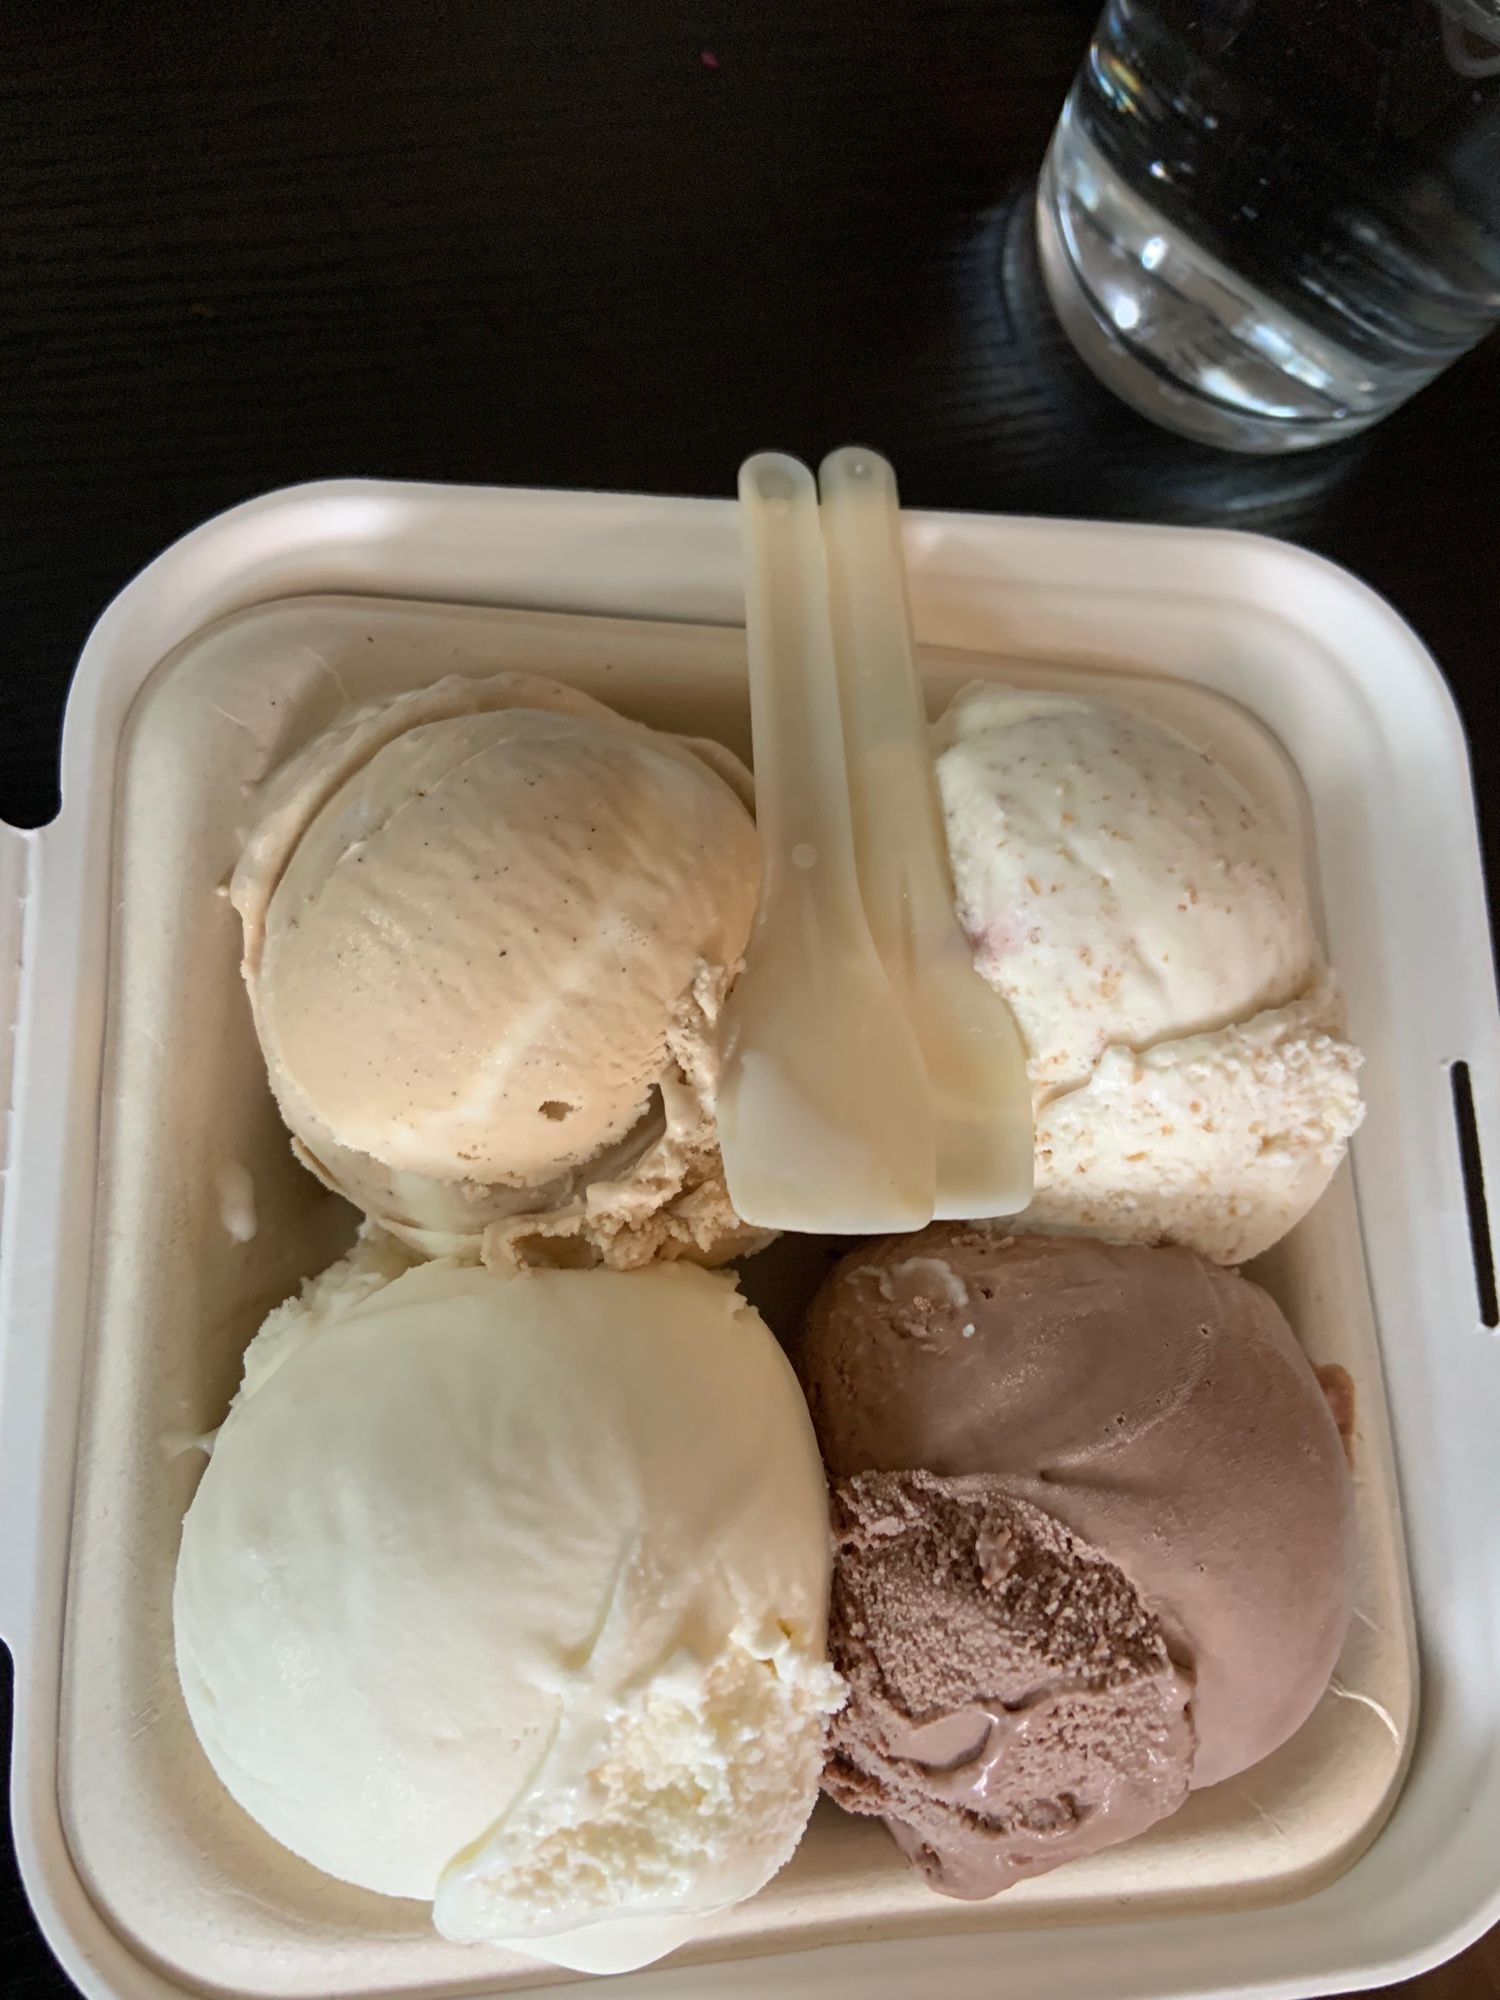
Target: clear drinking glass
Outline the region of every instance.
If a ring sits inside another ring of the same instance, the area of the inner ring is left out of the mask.
[[[1038,234],[1047,290],[1072,341],[1095,372],[1127,401],[1160,423],[1216,444],[1257,452],[1310,447],[1366,428],[1414,393],[1500,320],[1500,0],[1110,0],[1057,127],[1038,191]]]

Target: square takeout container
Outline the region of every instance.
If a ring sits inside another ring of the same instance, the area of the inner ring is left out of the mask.
[[[457,672],[529,669],[574,682],[642,719],[748,746],[738,535],[729,503],[345,482],[272,494],[209,523],[166,552],[119,596],[88,640],[68,707],[60,819],[37,835],[0,829],[0,1085],[9,1082],[0,1271],[0,1626],[16,1657],[14,1829],[27,1887],[55,1951],[85,1993],[102,1996],[475,1996],[567,1983],[571,1975],[436,1940],[422,1906],[363,1896],[285,1857],[221,1794],[188,1730],[171,1663],[169,1600],[178,1525],[202,1463],[192,1441],[222,1418],[243,1346],[264,1312],[349,1240],[353,1215],[295,1169],[270,1100],[238,978],[238,928],[221,890],[260,777],[350,700]],[[1357,1613],[1332,1689],[1302,1733],[1262,1767],[1202,1794],[1143,1839],[974,1906],[931,1896],[877,1827],[821,1806],[797,1858],[773,1884],[670,1961],[615,1983],[622,1996],[902,1995],[929,1981],[951,1997],[1004,1991],[1010,2000],[1324,1993],[1382,1983],[1458,1950],[1500,1910],[1500,1343],[1484,1317],[1471,1239],[1483,1203],[1473,1145],[1466,1192],[1454,1068],[1466,1064],[1482,1153],[1500,1162],[1500,1040],[1465,746],[1436,666],[1393,612],[1347,574],[1288,547],[1227,533],[912,514],[905,524],[916,625],[933,707],[973,677],[1076,688],[1156,713],[1221,758],[1296,836],[1366,1064],[1368,1117],[1336,1186],[1256,1273],[1277,1294],[1315,1360],[1342,1362],[1356,1381]],[[745,1275],[774,1321],[798,1285],[794,1245]]]

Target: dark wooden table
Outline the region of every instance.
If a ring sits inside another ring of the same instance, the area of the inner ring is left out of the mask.
[[[1305,459],[1265,464],[1222,457],[1155,432],[1113,403],[1070,356],[1037,292],[1028,220],[1032,176],[1095,13],[1095,0],[567,0],[277,0],[229,9],[187,0],[41,0],[0,9],[0,815],[35,825],[55,811],[57,732],[71,668],[90,623],[115,591],[162,546],[226,504],[286,483],[337,474],[723,494],[747,451],[776,444],[810,457],[855,438],[891,454],[911,505],[1229,524],[1288,537],[1342,561],[1389,596],[1430,641],[1465,710],[1485,813],[1492,898],[1500,877],[1500,738],[1494,690],[1500,349],[1492,342],[1368,439]],[[67,1993],[7,1868],[0,1880],[2,1990],[17,2000]],[[1400,1991],[1428,2000],[1500,1995],[1500,1950],[1495,1941]]]

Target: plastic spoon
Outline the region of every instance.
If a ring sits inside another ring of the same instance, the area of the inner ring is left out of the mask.
[[[1006,1002],[975,972],[971,948],[958,923],[919,676],[915,664],[895,476],[887,460],[868,450],[847,447],[824,459],[819,476],[860,885],[870,931],[923,1053],[935,1131],[937,1217],[990,1218],[1016,1213],[1027,1205],[1033,1189],[1033,1118],[1024,1044]]]
[[[796,459],[766,453],[746,461],[739,478],[757,806],[764,869],[760,902],[745,966],[726,1008],[717,1116],[729,1194],[738,1214],[758,1227],[859,1234],[915,1229],[934,1214],[935,1158],[926,1069],[919,1048],[870,936],[859,893],[821,526],[814,476]]]

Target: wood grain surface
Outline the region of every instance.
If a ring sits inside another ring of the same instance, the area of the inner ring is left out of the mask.
[[[0,10],[0,815],[38,825],[55,811],[58,731],[69,675],[92,619],[152,554],[216,510],[271,487],[336,474],[725,494],[745,453],[772,444],[812,457],[854,438],[891,454],[911,505],[1215,524],[1277,533],[1342,561],[1392,599],[1434,647],[1469,725],[1493,898],[1500,883],[1500,734],[1496,697],[1500,351],[1491,341],[1366,440],[1279,463],[1225,457],[1156,432],[1110,400],[1071,356],[1038,292],[1029,217],[1037,161],[1092,24],[1094,0],[544,0],[262,0],[17,0]],[[0,1990],[20,2000],[67,1993],[8,1870],[0,1881]],[[1500,1951],[1493,1941],[1398,1992],[1438,2000],[1500,1996]]]

